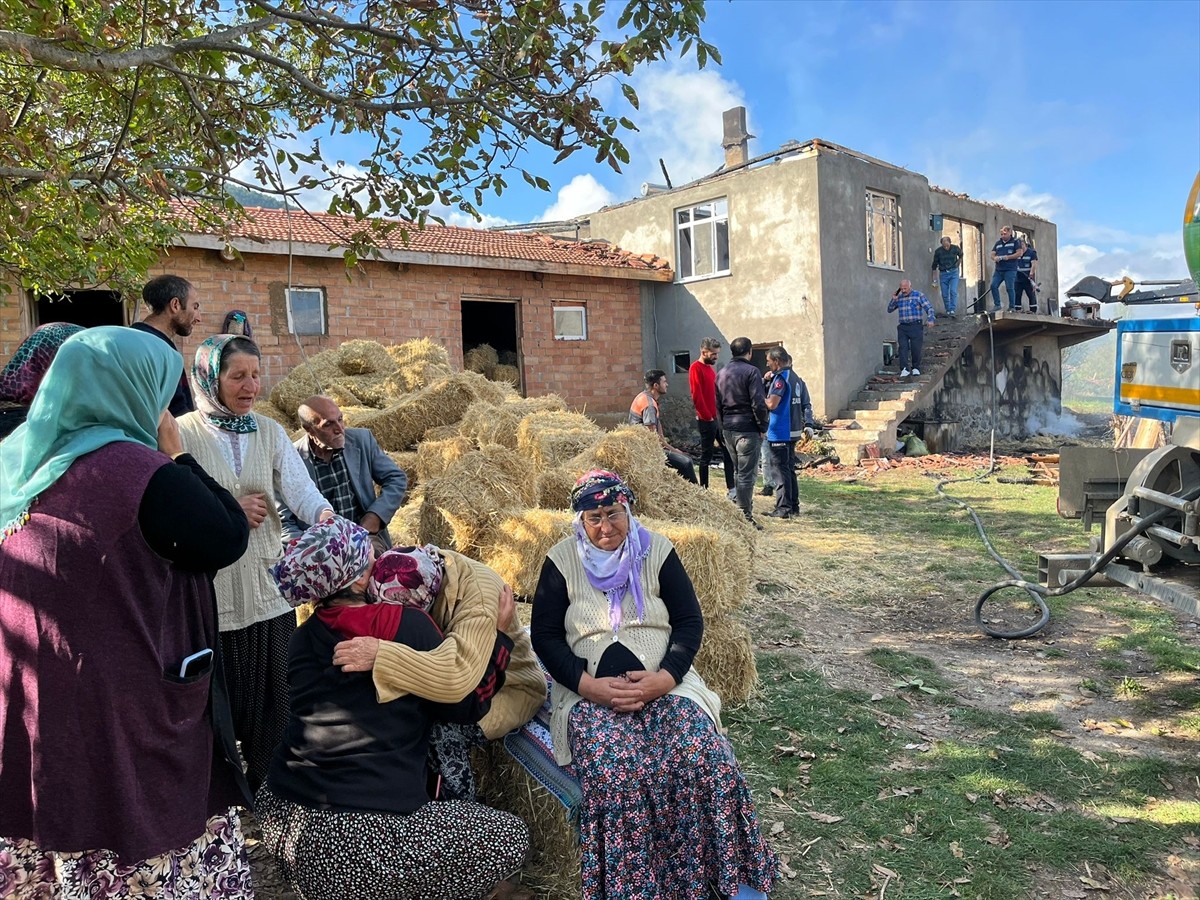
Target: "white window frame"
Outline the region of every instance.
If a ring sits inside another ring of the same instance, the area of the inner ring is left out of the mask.
[[[587,341],[587,310],[585,305],[573,304],[553,305],[552,311],[555,340],[572,341]],[[579,329],[571,330],[564,328],[560,330],[558,316],[559,312],[577,312],[579,316]]]
[[[293,287],[286,289],[287,324],[289,333],[303,335],[328,335],[327,307],[325,289],[321,287]],[[317,298],[320,317],[320,331],[297,331],[293,309],[293,296],[302,294],[316,294]]]
[[[673,211],[673,221],[675,226],[676,276],[678,282],[683,283],[731,275],[731,260],[729,232],[728,197],[718,197],[692,206],[678,208]],[[695,256],[697,244],[694,236],[700,228],[711,229],[709,271],[696,275],[697,263]],[[718,239],[723,229],[725,244],[724,250],[725,268],[720,268],[721,253]],[[690,248],[687,267],[684,264],[684,234],[689,235]]]
[[[867,187],[865,193],[865,224],[866,260],[869,266],[899,271],[903,270],[903,245],[901,204],[898,196]],[[882,252],[875,244],[875,225],[878,220],[890,236],[889,246]],[[894,257],[894,261],[889,260],[889,256]]]

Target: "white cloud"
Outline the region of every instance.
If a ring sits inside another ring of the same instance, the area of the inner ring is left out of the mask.
[[[679,185],[712,172],[722,164],[724,157],[722,146],[722,111],[745,104],[743,91],[736,83],[728,81],[715,69],[694,70],[694,62],[689,58],[669,65],[661,64],[647,68],[633,80],[641,108],[630,115],[640,130],[625,141],[631,152],[630,175],[639,184],[644,181],[662,183],[662,174],[658,162],[660,158],[665,162],[673,184]]]
[[[1059,282],[1064,292],[1085,275],[1094,275],[1106,279],[1115,279],[1127,276],[1135,280],[1155,280],[1182,279],[1188,277],[1180,234],[1138,235],[1123,233],[1120,241],[1096,241],[1062,244],[1058,250]],[[1070,229],[1072,236],[1086,234],[1088,227]]]
[[[576,176],[568,183],[559,189],[556,201],[543,212],[540,221],[560,221],[595,211],[616,201],[617,197],[605,187],[591,174],[582,174]]]
[[[1027,184],[1017,183],[1000,195],[987,196],[985,199],[1053,221],[1066,211],[1066,203],[1056,196],[1049,193],[1035,191]]]

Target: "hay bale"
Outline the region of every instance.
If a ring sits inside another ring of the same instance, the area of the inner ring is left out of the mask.
[[[516,433],[521,421],[527,416],[537,412],[566,410],[565,402],[558,396],[552,394],[536,398],[523,399],[510,394],[509,399],[497,402],[480,401],[467,410],[462,419],[460,426],[462,433],[474,439],[478,444],[495,443],[515,449],[517,445]],[[496,385],[499,390],[504,386]]]
[[[666,537],[672,542],[697,594],[706,621],[725,615],[741,606],[752,583],[752,559],[750,549],[741,536],[695,525],[648,519],[641,519],[645,527]]]
[[[299,422],[294,415],[290,415],[281,410],[270,401],[260,399],[253,404],[253,412],[279,422],[289,433],[299,429]]]
[[[362,420],[366,417],[370,416],[377,412],[376,408],[356,405],[343,406],[339,404],[347,427],[362,427]]]
[[[423,480],[418,477],[419,463],[418,452],[404,451],[402,452],[387,452],[387,454],[400,468],[404,470],[408,478],[407,495],[410,499],[413,495],[413,489]]]
[[[508,754],[498,741],[472,751],[480,802],[516,815],[528,825],[530,836],[530,856],[522,871],[522,884],[530,888],[540,900],[580,900],[582,893],[581,856],[577,831],[565,807]]]
[[[343,375],[339,363],[339,357],[337,349],[329,349],[316,354],[297,366],[275,385],[270,394],[270,400],[277,407],[288,415],[293,415],[301,403],[309,397],[323,392],[328,384]],[[354,403],[354,399],[343,397],[347,402]]]
[[[519,363],[519,359],[518,354],[514,351],[507,350],[499,352],[498,356],[498,361],[500,365],[503,365],[516,367]]]
[[[425,482],[444,475],[449,466],[467,453],[475,449],[473,442],[469,438],[459,435],[449,439],[432,441],[427,437],[419,443],[416,451],[418,476],[421,481]]]
[[[570,508],[570,495],[580,474],[568,466],[556,466],[544,470],[537,475],[535,481],[535,489],[538,507],[549,510],[566,510]]]
[[[484,343],[470,349],[464,353],[464,369],[481,374],[485,377],[491,379],[498,362],[498,353],[491,345]]]
[[[396,368],[401,368],[419,364],[429,363],[449,366],[449,355],[443,346],[427,338],[421,338],[385,347],[386,352],[391,358]]]
[[[428,429],[425,434],[423,440],[428,441],[436,441],[445,440],[461,436],[461,431],[458,423],[453,425],[439,426]]]
[[[383,449],[391,451],[407,450],[418,442],[429,428],[453,424],[459,421],[476,398],[471,380],[481,377],[470,373],[457,373],[444,378],[413,394],[404,397],[394,405],[362,418],[358,425],[371,430]]]
[[[515,388],[520,388],[520,369],[514,365],[498,365],[493,368],[491,379],[496,382],[508,384]]]
[[[454,373],[448,364],[419,362],[407,366],[402,366],[394,373],[388,376],[390,389],[398,394],[403,394],[417,391],[440,380]]]
[[[756,542],[755,532],[745,519],[740,509],[726,498],[721,490],[706,490],[684,480],[664,464],[663,470],[666,474],[663,478],[650,482],[648,487],[638,495],[638,508],[642,515],[676,522],[693,524],[735,536],[752,552]]]
[[[479,559],[497,572],[513,589],[517,595],[531,598],[534,593],[547,552],[560,540],[570,533],[573,516],[568,512],[532,508],[513,511],[500,517],[493,525],[480,551]]]
[[[352,397],[351,405],[382,409],[392,405],[400,400],[404,395],[397,391],[394,381],[386,374],[365,374],[361,375],[344,375],[331,381],[327,388],[327,392],[332,398],[335,394]]]
[[[374,341],[356,339],[344,342],[337,348],[339,365],[343,373],[353,376],[360,375],[386,375],[396,371],[398,365],[384,346]]]
[[[529,506],[533,500],[533,479],[527,464],[515,452],[497,447],[488,451],[471,451],[452,463],[443,477],[426,482],[419,534],[421,543],[433,543],[476,557],[493,523],[507,512]]]
[[[577,477],[590,469],[599,468],[610,470],[620,475],[633,490],[638,499],[637,511],[642,514],[645,508],[644,497],[649,495],[653,486],[665,480],[667,476],[678,479],[674,472],[667,469],[660,441],[655,433],[643,426],[624,426],[601,435],[597,441],[569,462]]]
[[[388,532],[394,546],[413,546],[418,544],[419,525],[423,504],[423,490],[419,488],[415,491],[410,490],[406,503],[401,507],[393,517],[388,526]]]
[[[743,703],[756,694],[758,679],[752,638],[746,626],[730,615],[718,615],[706,620],[703,640],[694,662],[695,667],[708,686],[719,694],[726,705],[735,705]]]
[[[533,462],[535,471],[539,472],[565,463],[595,442],[602,431],[586,416],[576,413],[561,411],[543,411],[533,413],[522,419],[516,433],[517,449]]]

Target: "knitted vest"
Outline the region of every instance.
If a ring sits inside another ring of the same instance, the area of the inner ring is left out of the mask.
[[[562,540],[549,551],[548,556],[564,577],[570,602],[565,617],[566,639],[573,652],[587,662],[588,673],[594,677],[603,653],[613,643],[619,642],[636,655],[648,671],[657,671],[669,645],[671,630],[669,615],[660,595],[659,571],[674,547],[668,539],[651,532],[651,548],[641,567],[641,580],[644,597],[644,616],[639,622],[633,595],[627,592],[622,602],[622,624],[614,634],[609,619],[609,601],[605,595],[591,585],[578,554],[575,535]],[[568,733],[569,712],[583,697],[555,681],[551,695],[551,733],[556,761],[563,766],[571,761]],[[720,728],[720,698],[706,686],[694,668],[690,668],[680,683],[670,693],[693,699]]]
[[[267,497],[268,516],[260,526],[251,530],[247,551],[237,563],[218,572],[214,580],[216,591],[220,630],[224,632],[241,629],[286,613],[292,608],[282,597],[268,570],[281,556],[281,522],[275,506],[274,465],[276,430],[272,422],[256,415],[260,424],[258,431],[238,436],[247,445],[242,473],[236,476],[218,445],[218,440],[206,426],[200,413],[193,412],[178,419],[183,446],[216,481],[237,497],[260,492]]]

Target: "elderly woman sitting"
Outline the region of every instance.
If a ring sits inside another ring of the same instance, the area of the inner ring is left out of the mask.
[[[422,609],[400,602],[375,602],[367,592],[374,559],[369,533],[338,516],[311,528],[292,542],[272,571],[284,597],[294,604],[313,601],[318,610],[293,634],[289,649],[290,718],[257,801],[266,847],[278,859],[284,877],[303,900],[418,900],[483,897],[522,864],[529,844],[526,826],[516,817],[468,801],[432,802],[427,789],[426,765],[430,728],[436,718],[477,722],[489,705],[473,692],[457,705],[436,705],[410,694],[379,704],[370,675],[343,672],[334,665],[334,647],[344,639],[357,636],[396,642],[418,650],[434,649],[443,641],[439,629]]]
[[[572,509],[578,514],[573,534],[550,549],[534,598],[532,644],[553,678],[551,730],[558,764],[572,763],[582,787],[581,837],[583,893],[586,898],[705,900],[712,885],[724,896],[760,897],[772,887],[777,862],[762,838],[749,790],[719,726],[720,701],[691,666],[703,633],[702,615],[691,582],[669,540],[644,528],[632,514],[633,493],[616,474],[598,470],[583,475],[572,494]]]

